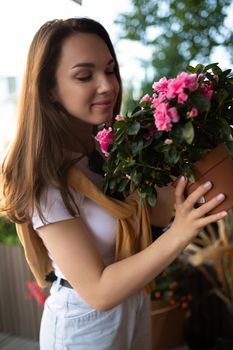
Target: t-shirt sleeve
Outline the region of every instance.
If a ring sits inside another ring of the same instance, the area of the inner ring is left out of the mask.
[[[59,190],[54,188],[48,188],[43,192],[41,197],[40,204],[41,209],[44,219],[42,220],[39,215],[38,211],[35,209],[32,216],[32,222],[34,229],[37,229],[48,224],[49,224],[65,220],[72,219],[73,217],[66,208]],[[82,204],[84,197],[82,194],[78,193],[71,189],[70,190],[72,194],[76,205],[79,209]],[[77,217],[80,215],[79,212],[71,202],[72,206],[75,211],[75,216]]]

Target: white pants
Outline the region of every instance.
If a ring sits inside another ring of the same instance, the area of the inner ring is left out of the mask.
[[[74,290],[69,288],[60,286],[59,279],[53,283],[50,296],[46,300],[41,323],[40,336],[40,350],[150,350],[150,321],[149,298],[141,291],[130,297],[121,304],[108,311],[98,311],[89,306]]]

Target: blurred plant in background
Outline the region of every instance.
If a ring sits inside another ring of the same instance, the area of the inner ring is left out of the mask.
[[[19,245],[20,243],[19,239],[16,232],[15,225],[6,218],[5,216],[1,215],[0,216],[0,243],[2,243],[10,245]]]
[[[215,224],[208,225],[190,245],[184,250],[189,262],[196,268],[200,270],[203,275],[210,283],[212,287],[212,292],[216,294],[226,305],[229,309],[233,311],[233,209],[231,209],[226,217]]]
[[[170,305],[175,307],[179,307],[184,309],[188,309],[192,301],[192,293],[189,282],[192,275],[193,269],[191,265],[186,263],[187,262],[182,261],[182,255],[178,258],[163,271],[156,279],[156,285],[155,289],[151,292],[151,300],[156,301],[160,300],[165,301]]]
[[[119,25],[120,31],[120,39],[128,39],[142,44],[141,50],[147,52],[151,49],[151,56],[147,55],[148,59],[140,59],[145,70],[145,78],[142,84],[142,90],[139,96],[145,94],[150,88],[150,80],[157,80],[162,76],[172,77],[184,70],[187,62],[194,63],[200,61],[208,62],[217,59],[210,56],[219,48],[224,52],[225,58],[229,56],[229,60],[233,61],[233,35],[231,21],[231,16],[233,3],[232,0],[221,0],[217,1],[207,0],[189,1],[191,0],[164,0],[160,1],[148,0],[131,0],[131,11],[118,15],[115,23]],[[137,56],[140,56],[140,48]]]

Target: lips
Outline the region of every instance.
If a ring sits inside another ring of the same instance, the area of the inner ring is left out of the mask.
[[[101,100],[103,101],[98,101],[93,103],[92,106],[108,107],[112,106],[112,101],[110,100]]]

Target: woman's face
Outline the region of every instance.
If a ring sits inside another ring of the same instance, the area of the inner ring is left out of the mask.
[[[98,35],[86,33],[77,33],[65,40],[62,47],[61,54],[56,72],[56,86],[53,92],[55,100],[59,102],[71,115],[81,120],[93,125],[99,125],[112,119],[114,106],[115,106],[119,91],[119,84],[114,71],[114,67],[115,63],[106,44]]]

